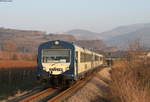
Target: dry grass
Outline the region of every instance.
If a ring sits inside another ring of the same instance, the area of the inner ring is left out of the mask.
[[[113,102],[149,102],[150,98],[150,93],[148,91],[150,88],[150,64],[146,63],[142,61],[120,61],[122,62],[117,62],[113,68],[111,75],[112,81],[109,86],[110,86],[111,94],[110,100]]]
[[[18,91],[19,89],[22,92],[26,91],[30,89],[31,89],[37,85],[36,80],[36,65],[37,65],[35,61],[29,61],[13,60],[4,60],[2,61],[1,59],[0,64],[0,100],[5,98],[11,95],[15,95]]]
[[[21,93],[22,92],[23,92],[33,88],[33,87],[37,86],[36,77],[36,67],[21,67],[19,68],[0,68],[0,100],[12,95],[15,95],[18,91],[19,89]]]
[[[0,68],[20,68],[31,67],[35,67],[37,65],[36,61],[28,61],[14,60],[2,60],[4,61],[0,61]]]
[[[36,60],[36,55],[35,55],[32,53],[26,53],[16,52],[12,52],[0,51],[0,60],[22,60],[31,61]]]

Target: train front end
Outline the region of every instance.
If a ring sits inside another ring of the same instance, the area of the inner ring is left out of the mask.
[[[48,82],[52,85],[56,86],[69,84],[69,82],[74,80],[75,76],[74,59],[74,45],[70,43],[63,41],[55,40],[57,41],[51,41],[44,43],[39,46],[38,53],[38,77],[39,79],[44,80]]]

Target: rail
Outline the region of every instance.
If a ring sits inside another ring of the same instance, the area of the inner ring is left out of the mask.
[[[41,99],[47,96],[51,93],[57,90],[50,88],[47,89],[42,91],[33,95],[33,96],[28,97],[20,101],[21,102],[36,102]]]

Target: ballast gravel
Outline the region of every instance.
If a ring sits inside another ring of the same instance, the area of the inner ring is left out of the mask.
[[[108,102],[107,99],[107,97],[105,97],[109,91],[109,89],[107,83],[107,82],[111,81],[110,72],[111,68],[105,68],[103,69],[94,75],[94,76],[88,83],[75,93],[71,96],[63,101],[66,102]]]

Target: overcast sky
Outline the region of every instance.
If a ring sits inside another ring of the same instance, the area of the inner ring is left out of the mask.
[[[12,0],[12,2],[0,2],[0,27],[12,28],[21,29],[27,29],[40,30],[50,32],[64,32],[73,29],[78,29],[76,28],[91,30],[91,31],[100,32],[106,31],[121,25],[125,25],[139,23],[150,23],[150,0]]]

